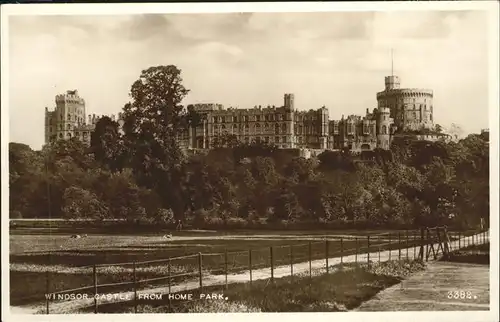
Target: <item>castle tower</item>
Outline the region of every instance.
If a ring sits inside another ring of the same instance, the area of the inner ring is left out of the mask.
[[[390,109],[390,117],[393,118],[398,131],[429,129],[433,129],[433,91],[428,89],[416,88],[400,88],[400,78],[393,73],[393,64],[391,60],[391,76],[385,76],[385,90],[377,93],[378,108],[387,107]]]
[[[294,148],[296,143],[296,138],[294,134],[295,133],[294,126],[295,124],[294,119],[295,115],[294,104],[294,94],[286,93],[284,95],[284,107],[285,113],[284,118],[282,126],[286,126],[286,133],[285,131],[286,137],[285,135],[286,140],[284,146],[290,148]]]
[[[393,120],[390,116],[390,109],[386,107],[378,108],[377,113],[376,119],[377,123],[377,147],[382,149],[389,150],[390,148],[391,128],[393,124]]]
[[[292,111],[294,111],[294,94],[293,94],[287,93],[289,94],[284,94],[284,105],[285,109]]]
[[[398,89],[400,88],[400,79],[398,76],[392,75],[390,76],[386,76],[385,79],[385,90],[388,91]]]
[[[77,90],[68,90],[65,94],[56,95],[55,99],[56,107],[54,111],[49,111],[46,107],[45,114],[45,141],[48,143],[54,140],[63,139],[69,139],[75,136],[75,132],[74,129],[83,124],[85,124],[85,103],[84,99],[80,97]]]

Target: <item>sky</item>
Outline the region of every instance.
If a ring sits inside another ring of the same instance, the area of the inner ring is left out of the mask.
[[[295,107],[300,110],[316,109],[325,105],[329,110],[331,119],[338,119],[343,115],[364,113],[376,107],[376,92],[384,90],[384,76],[391,75],[391,47],[394,53],[394,74],[400,76],[402,88],[425,88],[434,90],[434,121],[446,127],[455,122],[466,132],[476,132],[488,127],[488,29],[486,12],[477,11],[431,11],[381,12],[248,13],[202,14],[163,14],[100,16],[50,15],[10,16],[8,23],[10,141],[25,143],[38,150],[44,143],[44,108],[54,109],[54,96],[76,88],[86,101],[87,114],[117,114],[129,99],[130,87],[144,69],[153,66],[174,64],[181,69],[184,85],[191,91],[183,103],[219,103],[229,107],[251,108],[255,105],[283,105],[283,93],[295,93]]]

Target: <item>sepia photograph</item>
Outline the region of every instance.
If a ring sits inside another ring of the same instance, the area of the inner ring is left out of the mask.
[[[144,5],[36,5],[2,6],[2,277],[2,310],[10,320],[46,318],[65,321],[70,313],[82,318],[105,319],[113,314],[136,319],[198,319],[205,315],[181,315],[177,313],[247,313],[252,322],[259,313],[332,313],[318,319],[390,320],[394,314],[424,321],[498,321],[498,2],[438,4],[373,2],[369,4],[272,3]],[[208,316],[219,321],[221,314]]]

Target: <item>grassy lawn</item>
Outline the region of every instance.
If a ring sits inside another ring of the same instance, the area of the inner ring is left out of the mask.
[[[313,260],[351,255],[357,252],[364,257],[367,251],[374,252],[416,246],[420,243],[417,232],[409,232],[408,245],[406,241],[406,232],[401,232],[401,243],[398,243],[398,232],[390,231],[391,236],[381,235],[382,231],[375,231],[378,236],[371,237],[369,250],[367,237],[361,234],[375,233],[372,231],[353,231],[305,232],[283,231],[271,233],[258,231],[252,234],[244,233],[220,234],[216,236],[211,233],[193,232],[174,233],[174,240],[163,240],[160,235],[90,235],[86,238],[78,239],[70,239],[68,235],[10,235],[10,267],[11,301],[13,305],[41,301],[47,288],[47,271],[49,271],[49,291],[54,292],[93,285],[92,265],[158,260],[165,260],[169,258],[194,254],[196,256],[171,261],[171,274],[192,273],[191,278],[196,278],[198,271],[198,253],[202,253],[202,268],[204,275],[219,275],[225,273],[227,252],[227,273],[238,273],[249,269],[249,251],[251,250],[252,270],[271,266],[270,247],[273,247],[273,266],[277,266]],[[97,267],[98,284],[129,282],[133,281],[132,264],[109,267]],[[137,264],[137,280],[153,278],[167,277],[167,261],[157,263]],[[124,285],[117,287],[99,288],[99,292],[126,291],[132,290],[132,285]],[[168,283],[166,278],[158,281],[143,283],[142,287],[164,286]],[[172,279],[173,284],[181,282],[188,277]],[[326,234],[329,238],[328,247],[323,239]],[[393,259],[399,254],[394,250]],[[341,245],[339,237],[343,237]],[[400,254],[405,257],[404,251]]]
[[[200,291],[192,291],[194,301],[173,300],[169,303],[166,296],[161,300],[146,300],[138,301],[138,312],[145,313],[163,313],[172,312],[181,313],[214,312],[300,312],[304,311],[315,312],[344,311],[353,309],[382,290],[399,282],[411,273],[422,270],[425,266],[421,263],[414,261],[404,261],[398,262],[393,261],[382,263],[374,263],[369,267],[363,265],[345,264],[342,268],[331,273],[311,277],[303,276],[287,277],[276,279],[273,284],[268,280],[254,281],[252,285],[247,283],[230,285],[223,293],[229,300],[199,300]],[[135,311],[132,302],[108,304],[99,306],[99,313],[131,313]],[[203,289],[203,293],[222,293],[220,287],[208,287]],[[93,312],[93,308],[88,308],[81,311],[81,313],[88,313]]]
[[[294,239],[265,238],[213,239],[209,238],[166,241],[157,236],[91,236],[80,239],[70,239],[66,236],[26,236],[16,235],[10,237],[11,245],[10,265],[11,303],[15,305],[39,301],[43,299],[47,289],[47,271],[49,271],[49,291],[54,292],[93,285],[92,265],[130,262],[135,261],[163,260],[167,258],[202,253],[202,267],[204,274],[225,274],[227,250],[227,269],[230,274],[249,269],[249,249],[252,253],[252,270],[271,266],[270,247],[273,247],[273,266],[289,265],[293,258],[294,263],[309,261],[309,246],[311,250],[311,260],[340,256],[341,248],[343,256],[367,251],[368,241],[366,237],[359,237],[357,244],[353,238],[343,239],[342,246],[339,239],[329,241],[327,254],[326,241],[302,239],[300,234]],[[132,265],[119,265],[111,267],[97,267],[98,284],[129,282],[133,281]],[[137,264],[137,280],[163,277],[167,277],[167,261],[156,263]],[[196,278],[198,271],[198,256],[171,261],[171,274],[192,273],[191,278]],[[378,238],[372,238],[370,242],[370,251],[378,251],[379,245],[388,243],[387,235]],[[395,235],[391,240],[393,245],[382,245],[379,250],[394,249],[406,246],[406,241],[402,240],[399,246]],[[132,289],[132,285],[124,285],[117,287],[99,288],[99,292],[127,291]],[[142,288],[167,285],[167,279],[143,283]],[[183,282],[181,278],[173,278],[172,284]],[[408,245],[414,245],[414,241],[410,241]]]

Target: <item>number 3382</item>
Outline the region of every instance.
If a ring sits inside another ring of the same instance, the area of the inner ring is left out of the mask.
[[[472,299],[472,295],[470,291],[448,291],[447,296],[448,299]]]

